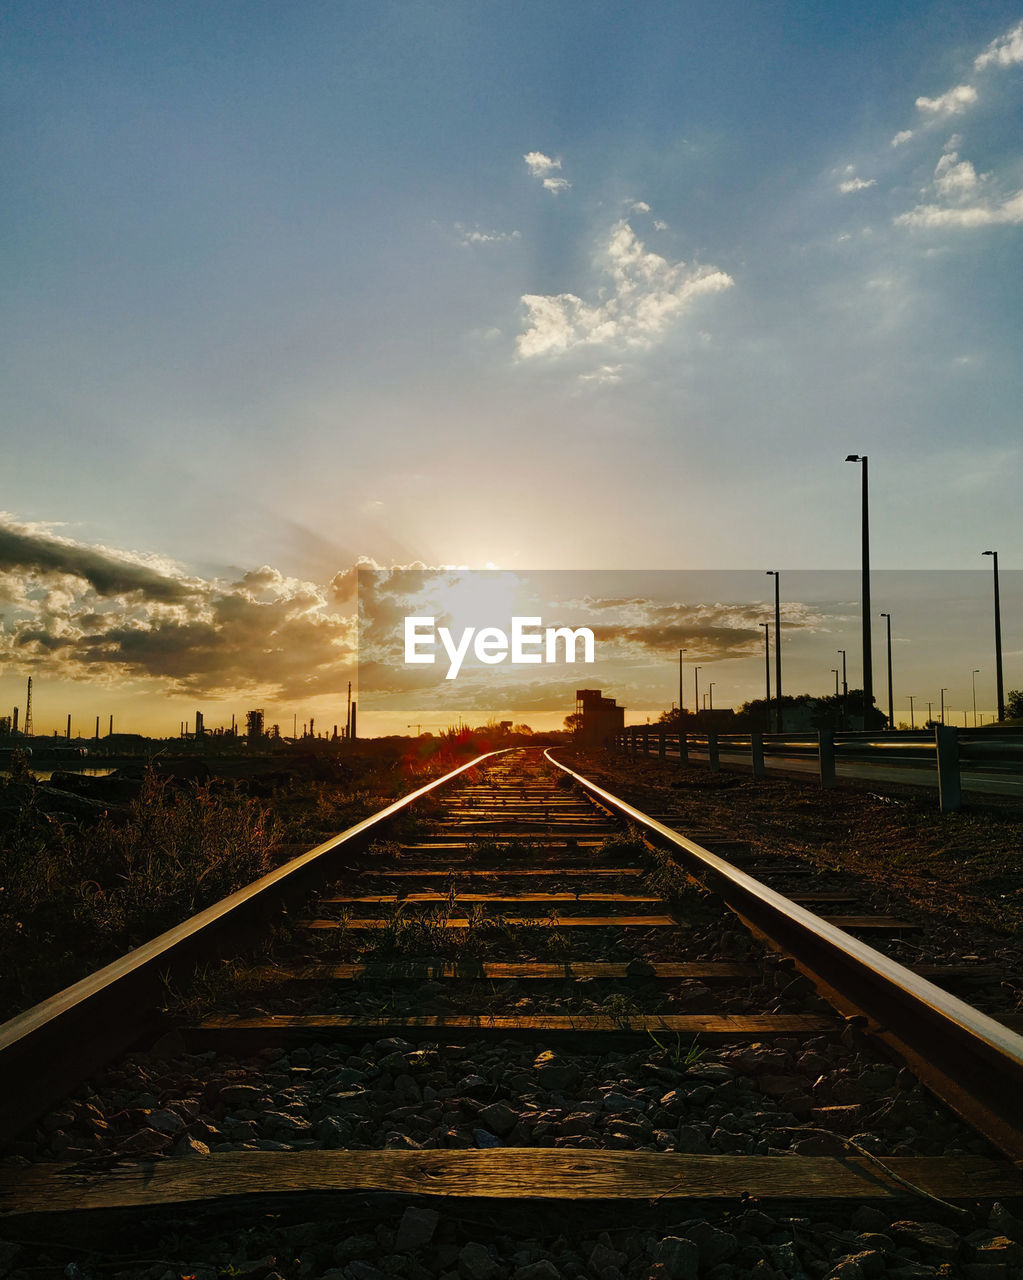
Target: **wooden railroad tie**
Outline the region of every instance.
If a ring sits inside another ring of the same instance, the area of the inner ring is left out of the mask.
[[[352,1151],[328,1150],[222,1153],[199,1159],[133,1163],[91,1172],[55,1165],[0,1170],[0,1222],[8,1231],[35,1226],[40,1229],[63,1214],[137,1214],[138,1210],[180,1209],[184,1205],[229,1206],[236,1213],[245,1202],[257,1209],[296,1195],[341,1196],[357,1193],[512,1202],[513,1206],[541,1202],[613,1202],[622,1207],[693,1201],[732,1202],[751,1196],[761,1201],[899,1202],[910,1197],[905,1182],[944,1200],[994,1200],[1018,1196],[1023,1188],[1018,1172],[1007,1162],[977,1157],[888,1157],[884,1163],[895,1177],[864,1157],[730,1156],[535,1148],[504,1148],[489,1150]]]

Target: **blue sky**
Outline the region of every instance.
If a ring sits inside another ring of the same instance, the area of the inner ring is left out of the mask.
[[[859,476],[846,453],[871,456],[873,559],[878,568],[988,569],[979,551],[996,546],[1007,569],[1023,562],[1019,285],[1023,236],[1023,5],[1017,4],[316,4],[8,3],[0,10],[2,137],[4,507],[22,548],[7,568],[36,584],[6,608],[8,638],[27,617],[35,631],[74,642],[94,634],[95,595],[30,559],[25,538],[52,539],[213,586],[192,598],[234,600],[247,574],[269,568],[275,616],[336,618],[329,583],[355,561],[539,568],[853,568],[858,562]],[[11,702],[33,663],[84,706],[87,680],[38,644],[7,645],[0,697]],[[100,592],[104,615],[184,644],[191,614],[148,613],[140,598]],[[117,649],[104,679],[141,700],[158,689],[176,728],[181,683],[131,666]],[[286,683],[242,678],[216,694],[283,698]]]

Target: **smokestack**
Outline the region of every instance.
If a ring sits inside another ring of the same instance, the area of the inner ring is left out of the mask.
[[[16,705],[13,709],[12,730],[13,734],[18,734],[19,716],[19,709]]]
[[[95,724],[95,738],[98,742],[100,735],[100,718],[97,714]]]
[[[357,706],[356,702],[352,702],[351,706],[350,735],[353,740],[357,738]]]
[[[67,722],[66,737],[69,741],[71,737],[71,722],[72,718],[70,712],[67,717]]]
[[[109,727],[108,736],[112,737],[113,733],[113,722],[114,718],[112,713],[109,718]]]

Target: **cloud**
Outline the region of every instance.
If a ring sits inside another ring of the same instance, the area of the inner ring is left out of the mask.
[[[839,191],[844,194],[850,193],[866,189],[876,185],[876,179],[872,179],[866,180],[861,178],[855,177],[839,183]]]
[[[898,132],[891,138],[890,146],[894,148],[902,145],[910,140],[914,135],[914,131],[906,129]]]
[[[523,158],[532,176],[541,178],[544,189],[556,196],[571,188],[570,181],[562,176],[552,176],[556,170],[561,170],[562,162],[560,158],[552,158],[539,151],[534,151],[525,154]]]
[[[944,227],[959,228],[973,228],[995,225],[1023,225],[1023,190],[996,202],[989,202],[957,207],[943,207],[936,205],[922,205],[895,218],[895,225],[929,229]]]
[[[954,87],[936,98],[917,97],[915,105],[921,110],[932,115],[952,115],[961,114],[969,107],[976,103],[978,97],[977,92],[971,85],[963,84]]]
[[[587,345],[612,344],[645,349],[655,344],[672,324],[699,296],[728,289],[734,283],[731,277],[714,267],[691,267],[682,261],[673,263],[645,248],[627,221],[621,220],[612,227],[608,239],[597,259],[600,273],[610,284],[610,297],[603,288],[600,303],[590,304],[570,292],[554,295],[524,295],[522,301],[527,313],[527,326],[516,342],[519,357],[561,356]]]
[[[173,575],[168,561],[135,553],[90,546],[50,532],[48,528],[18,522],[10,514],[0,512],[0,571],[13,570],[35,571],[81,580],[102,597],[137,594],[151,600],[176,601],[185,599],[194,593],[195,586],[183,577]]]
[[[1007,194],[998,191],[989,174],[978,175],[971,162],[961,159],[955,147],[959,141],[958,135],[950,139],[936,166],[932,186],[935,199],[895,217],[895,225],[919,229],[935,229],[942,228],[969,229],[994,225],[1018,225],[1023,223],[1023,191]]]
[[[162,691],[199,697],[232,693],[274,698],[340,693],[342,673],[354,658],[354,618],[345,618],[330,610],[327,587],[286,576],[270,565],[252,569],[231,582],[186,576],[161,559],[84,544],[5,517],[0,524],[0,661],[30,671],[42,668],[52,677],[122,685],[132,681],[154,682]]]
[[[455,223],[455,230],[459,237],[460,241],[463,245],[478,245],[508,243],[520,239],[521,235],[520,231],[514,230],[510,232],[484,231],[478,228],[467,228],[459,223]]]
[[[985,51],[974,60],[975,69],[982,70],[989,66],[1002,67],[1023,64],[1023,20],[1014,27],[991,42]]]
[[[935,187],[944,196],[951,197],[971,193],[978,186],[978,178],[973,166],[969,161],[959,161],[958,152],[953,150],[943,153],[935,170]]]
[[[653,221],[653,226],[655,230],[663,231],[669,229],[669,225],[667,222],[658,219]]]
[[[542,177],[554,170],[560,170],[562,166],[561,160],[552,158],[539,151],[534,151],[525,154],[523,158],[532,176]]]
[[[633,212],[644,213],[650,213],[650,208],[649,204],[643,201],[637,201],[632,204],[631,208]]]

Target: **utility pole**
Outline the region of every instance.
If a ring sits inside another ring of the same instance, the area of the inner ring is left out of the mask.
[[[894,729],[893,695],[892,662],[891,614],[883,611],[880,615],[886,619],[887,635],[887,665],[888,687],[888,728],[890,732]]]
[[[1005,716],[1002,657],[1002,640],[1001,633],[998,564],[998,551],[984,551],[983,555],[993,556],[994,587],[994,614],[996,653],[996,671],[997,717],[999,723],[1004,722]]]
[[[773,576],[775,580],[775,689],[776,711],[776,732],[781,733],[783,729],[781,666],[780,598],[780,571],[766,571],[766,576]]]
[[[869,523],[868,514],[868,459],[866,455],[847,455],[846,462],[860,462],[862,469],[861,512],[862,605],[863,671],[864,728],[867,728],[867,719],[873,706],[870,599]]]

